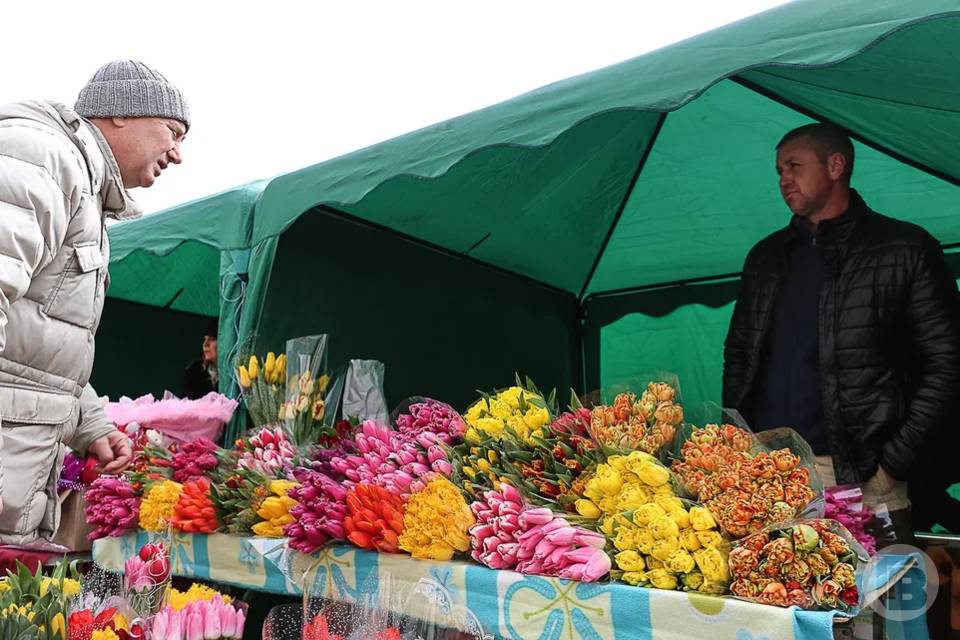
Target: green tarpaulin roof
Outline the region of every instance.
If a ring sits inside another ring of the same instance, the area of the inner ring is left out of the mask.
[[[222,278],[251,273],[245,306],[257,308],[263,303],[278,237],[302,215],[318,208],[426,242],[440,249],[517,274],[582,298],[676,281],[716,278],[738,272],[747,249],[761,237],[786,223],[789,213],[778,195],[772,148],[786,130],[817,118],[847,126],[858,142],[854,184],[874,209],[922,224],[947,245],[960,242],[958,185],[960,181],[960,12],[955,1],[800,0],[714,31],[598,71],[555,83],[505,102],[272,180],[242,187],[109,229],[114,245],[111,297],[198,313],[232,313],[238,297],[226,294]],[[257,311],[239,326],[241,334],[258,323]]]

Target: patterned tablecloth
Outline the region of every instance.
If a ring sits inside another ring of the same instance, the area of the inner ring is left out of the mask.
[[[472,563],[419,561],[403,555],[376,554],[347,546],[332,546],[310,555],[288,550],[283,539],[242,538],[220,534],[202,535],[175,534],[171,549],[173,574],[281,594],[302,594],[304,585],[312,595],[367,603],[371,594],[388,591],[423,583],[441,585],[453,605],[473,612],[486,632],[510,640],[523,638],[605,640],[609,639],[664,640],[695,637],[742,640],[806,640],[833,638],[832,614],[764,606],[735,599],[632,587],[618,583],[589,584],[496,571]],[[142,533],[96,541],[93,550],[94,561],[107,570],[121,571],[124,563],[148,537]]]

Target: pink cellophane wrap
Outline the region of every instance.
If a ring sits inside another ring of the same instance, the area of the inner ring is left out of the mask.
[[[181,399],[168,394],[164,399],[157,401],[151,393],[134,400],[123,398],[118,402],[106,402],[104,408],[108,419],[119,427],[135,423],[146,429],[154,429],[175,440],[182,442],[188,442],[204,436],[215,442],[222,433],[224,425],[231,419],[238,403],[216,392],[212,392],[202,398],[195,400]]]

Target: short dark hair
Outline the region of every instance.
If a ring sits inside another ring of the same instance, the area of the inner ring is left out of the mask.
[[[845,170],[843,176],[848,184],[852,175],[855,155],[853,144],[844,130],[838,126],[826,123],[812,123],[794,129],[785,134],[776,147],[777,151],[784,145],[795,140],[803,138],[810,142],[812,148],[820,160],[825,162],[830,155],[839,153],[845,158]]]

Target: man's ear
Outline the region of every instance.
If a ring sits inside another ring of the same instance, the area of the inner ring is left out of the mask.
[[[846,158],[840,153],[835,153],[828,156],[827,163],[828,171],[831,179],[836,180],[840,178],[844,174],[846,167]]]
[[[121,117],[112,117],[111,120],[114,126],[118,128],[122,128],[126,126],[128,119]]]

